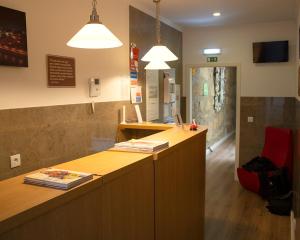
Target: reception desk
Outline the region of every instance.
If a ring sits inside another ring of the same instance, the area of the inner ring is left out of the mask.
[[[23,175],[0,182],[0,240],[30,240],[34,239],[53,240],[81,239],[96,240],[150,240],[183,239],[195,240],[203,239],[205,184],[205,141],[207,129],[203,127],[199,127],[198,131],[190,131],[186,128],[167,125],[137,124],[124,124],[119,126],[118,135],[124,140],[140,130],[138,129],[157,132],[149,136],[143,132],[145,139],[162,140],[167,140],[171,143],[169,148],[152,154],[121,152],[117,152],[112,149],[79,159],[55,166],[62,169],[93,173],[94,179],[68,191],[59,190],[23,184]]]

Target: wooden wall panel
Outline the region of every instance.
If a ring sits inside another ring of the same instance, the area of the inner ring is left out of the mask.
[[[102,221],[103,231],[103,239],[108,240],[154,240],[154,176],[153,161],[149,159],[148,163],[141,166],[121,177],[107,183],[103,187],[103,207],[102,211],[103,217]]]
[[[102,212],[101,214],[102,189],[101,187],[86,194],[85,195],[59,207],[24,224],[0,236],[0,240],[35,240],[39,239],[46,240],[81,240],[85,239],[92,240],[102,240],[101,231],[101,220]]]
[[[156,232],[156,240],[163,240],[167,239],[178,240],[204,240],[204,212],[205,190],[205,134],[197,136],[195,139],[179,144],[182,146],[165,157],[155,161],[155,210]]]

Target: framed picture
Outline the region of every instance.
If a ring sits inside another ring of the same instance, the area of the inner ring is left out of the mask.
[[[24,67],[28,67],[27,37],[26,28],[26,14],[23,12],[4,7],[0,6],[0,65],[9,66]]]

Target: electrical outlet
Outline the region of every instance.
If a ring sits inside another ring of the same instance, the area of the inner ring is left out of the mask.
[[[19,154],[15,154],[17,155],[10,156],[11,168],[15,168],[21,166],[21,155]]]
[[[254,121],[254,117],[250,116],[248,118],[248,123],[253,123]]]

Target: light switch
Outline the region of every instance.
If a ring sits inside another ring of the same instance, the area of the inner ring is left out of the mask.
[[[254,117],[250,116],[248,118],[248,123],[253,123],[254,121]]]

